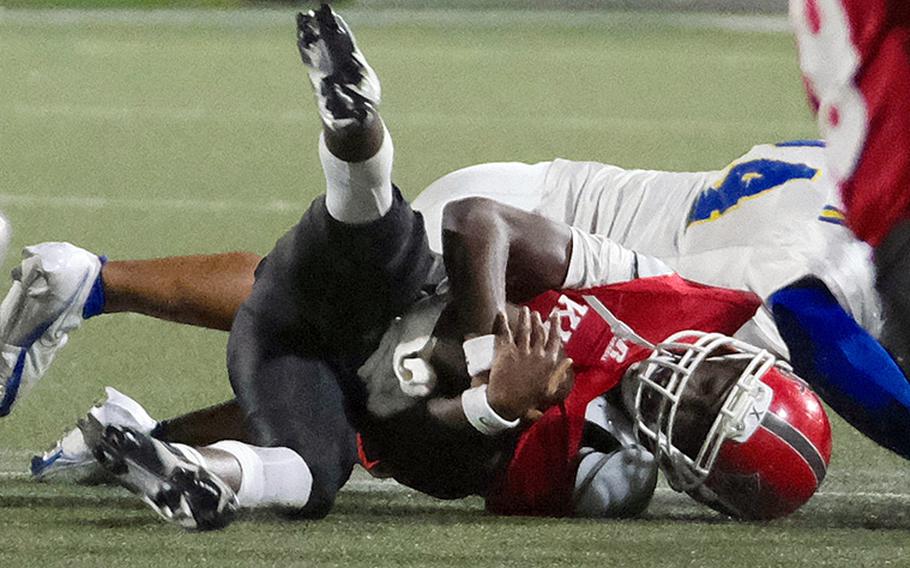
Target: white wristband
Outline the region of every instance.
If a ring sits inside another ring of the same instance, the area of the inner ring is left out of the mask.
[[[487,384],[465,390],[461,397],[463,410],[468,421],[475,429],[487,436],[493,436],[510,429],[517,427],[521,423],[519,419],[508,421],[497,414],[488,403],[487,396]]]
[[[489,334],[468,340],[463,343],[463,349],[465,356],[468,373],[472,377],[476,376],[491,369],[495,353],[495,335]]]

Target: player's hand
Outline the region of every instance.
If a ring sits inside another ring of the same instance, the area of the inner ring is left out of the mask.
[[[519,418],[539,419],[540,411],[565,399],[572,387],[574,376],[571,370],[572,360],[564,355],[558,331],[558,319],[554,316],[545,324],[537,313],[532,314],[528,308],[524,307],[519,310],[517,322],[510,326],[505,313],[498,314],[494,323],[495,345],[495,354],[489,377],[487,393],[489,405],[503,418],[510,421]]]

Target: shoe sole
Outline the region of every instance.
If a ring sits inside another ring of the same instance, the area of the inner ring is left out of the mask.
[[[110,425],[104,426],[89,416],[80,426],[85,434],[86,441],[99,464],[118,478],[121,484],[138,495],[163,518],[191,530],[206,531],[224,528],[232,522],[236,515],[236,500],[230,496],[227,503],[221,503],[226,491],[206,470],[190,464],[179,465],[168,471],[154,446],[147,437],[129,428]]]
[[[336,119],[354,119],[360,122],[366,120],[369,110],[373,108],[373,103],[351,88],[364,80],[365,76],[361,66],[354,57],[355,49],[350,34],[343,32],[337,21],[333,12],[326,5],[314,12],[313,16],[298,14],[298,36],[301,49],[307,49],[319,40],[325,43],[332,67],[332,73],[323,76],[320,89],[326,103],[326,107]],[[316,24],[317,32],[315,35],[309,25],[314,20]],[[343,97],[350,99],[349,104]]]

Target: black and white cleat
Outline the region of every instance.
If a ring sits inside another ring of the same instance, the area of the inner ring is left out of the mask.
[[[99,463],[117,478],[120,484],[137,495],[164,519],[190,530],[206,531],[224,528],[234,520],[238,504],[234,491],[222,480],[204,468],[187,460],[176,448],[131,428],[111,425],[104,426],[90,414],[78,424],[88,446]]]
[[[302,61],[307,68],[310,80],[313,86],[322,120],[329,129],[335,130],[362,123],[379,104],[381,97],[381,86],[377,75],[367,62],[359,48],[348,26],[340,16],[334,13],[330,6],[324,4],[318,10],[297,14],[297,42]]]

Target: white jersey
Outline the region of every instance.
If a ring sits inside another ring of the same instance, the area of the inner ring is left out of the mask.
[[[876,337],[881,330],[880,304],[875,290],[870,247],[855,238],[844,225],[837,194],[824,167],[823,148],[815,141],[756,146],[721,171],[683,173],[624,169],[605,164],[559,160],[537,164],[487,164],[463,169],[439,179],[414,201],[414,207],[424,213],[432,248],[441,249],[440,228],[443,203],[472,195],[489,197],[610,238],[629,249],[659,258],[687,279],[717,286],[753,291],[764,300],[772,293],[805,276],[819,277],[856,321]],[[765,307],[738,336],[787,356],[786,347]]]

